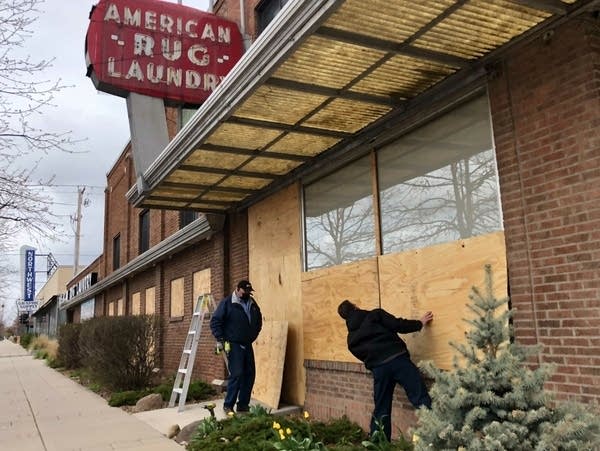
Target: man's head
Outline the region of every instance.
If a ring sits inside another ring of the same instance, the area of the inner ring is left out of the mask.
[[[338,309],[338,313],[342,318],[346,320],[350,315],[353,311],[357,309],[356,305],[349,301],[349,300],[345,300],[339,304]]]
[[[240,280],[237,285],[236,290],[236,295],[242,299],[246,299],[245,300],[249,299],[251,294],[254,290],[251,284],[248,280]]]

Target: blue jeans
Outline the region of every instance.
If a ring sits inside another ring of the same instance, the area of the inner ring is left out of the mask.
[[[252,345],[242,345],[235,343],[230,343],[231,348],[228,354],[228,361],[230,374],[228,379],[227,390],[224,402],[224,407],[233,409],[237,399],[237,410],[248,410],[252,390],[255,380],[255,363]]]
[[[374,380],[374,402],[375,406],[372,417],[371,424],[371,434],[378,429],[375,422],[377,420],[382,424],[388,440],[391,440],[391,416],[393,395],[396,384],[400,384],[404,389],[410,402],[417,408],[421,406],[431,407],[431,399],[418,369],[410,359],[410,354],[407,352],[379,366],[372,368]]]

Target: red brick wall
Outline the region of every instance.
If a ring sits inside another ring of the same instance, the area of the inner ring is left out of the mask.
[[[229,273],[227,274],[229,279],[225,281],[225,291],[224,295],[232,292],[239,280],[248,278],[248,263],[249,259],[248,252],[248,224],[247,211],[241,213],[228,215],[226,225],[229,237],[228,250],[227,254],[229,262]]]
[[[175,374],[179,366],[180,360],[190,324],[193,310],[193,273],[211,267],[211,290],[216,293],[221,283],[217,278],[221,273],[215,269],[222,267],[222,253],[219,246],[223,240],[214,239],[202,241],[177,254],[162,265],[164,273],[163,277],[164,283],[162,291],[164,295],[158,300],[164,321],[164,325],[162,333],[163,357],[162,367],[165,375]],[[214,355],[214,339],[211,335],[207,317],[203,323],[201,336],[193,371],[194,376],[209,382],[216,378],[223,379],[225,370],[222,358]],[[184,319],[170,319],[170,281],[180,277],[184,277]],[[220,296],[214,295],[215,303],[220,300]]]
[[[236,23],[240,26],[241,24],[240,9],[240,0],[218,0],[215,1],[213,10],[214,14]],[[246,34],[255,40],[256,36],[255,30],[256,28],[256,21],[255,8],[258,3],[260,3],[260,0],[245,0],[244,5],[244,13]]]
[[[305,364],[306,372],[306,396],[304,408],[315,418],[325,419],[334,418],[339,418],[344,415],[361,426],[365,430],[369,431],[371,415],[373,408],[373,379],[370,372],[361,363],[334,362],[328,361],[306,360]],[[392,412],[392,423],[393,437],[398,437],[398,429],[407,437],[408,428],[416,424],[416,417],[414,409],[408,400],[402,388],[396,387]]]
[[[126,193],[132,185],[133,175],[133,168],[132,159],[130,155],[130,145],[128,145],[119,158],[107,176],[106,205],[105,213],[106,217],[105,225],[106,229],[104,248],[105,261],[104,272],[105,276],[113,272],[113,241],[116,235],[120,233],[120,266],[122,266],[137,255],[137,248],[132,252],[132,243],[138,241],[133,238],[137,237],[137,230],[134,237],[131,236],[131,232],[130,225],[132,221],[133,209],[126,199]]]
[[[511,50],[489,87],[506,235],[510,291],[513,308],[517,309],[514,321],[516,337],[520,343],[542,345],[541,361],[558,364],[550,386],[560,397],[573,397],[588,401],[600,398],[600,201],[600,30],[591,18],[582,16],[556,29],[548,43],[540,39]]]

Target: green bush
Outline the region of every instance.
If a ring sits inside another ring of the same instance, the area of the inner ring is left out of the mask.
[[[210,399],[216,394],[216,390],[209,384],[202,381],[192,381],[189,386],[186,401],[201,401]],[[172,391],[172,385],[171,388]]]
[[[108,402],[109,405],[113,407],[119,407],[125,405],[134,405],[142,398],[152,393],[151,390],[146,389],[144,390],[131,390],[120,392],[116,392],[112,394]]]
[[[151,315],[138,315],[134,316],[108,317],[93,318],[83,323],[79,340],[79,345],[84,365],[90,369],[95,379],[107,387],[114,390],[139,390],[151,385],[153,370],[157,365],[156,359],[157,339],[159,328],[159,317]]]
[[[82,324],[70,323],[60,326],[58,337],[59,348],[58,346],[57,361],[58,365],[68,369],[73,369],[81,367],[81,354],[79,344],[79,340]]]
[[[295,416],[280,417],[272,415],[264,409],[257,409],[251,408],[249,414],[243,415],[237,415],[218,422],[211,418],[204,420],[199,426],[187,447],[188,451],[244,451],[267,450],[313,450],[317,449],[333,451],[364,451],[365,447],[362,442],[367,438],[367,434],[356,424],[352,422],[345,417],[327,422],[315,422],[311,420]],[[403,440],[390,443],[372,444],[371,449],[383,451],[393,451],[412,450],[412,445]],[[279,430],[284,433],[284,439],[281,438]]]
[[[34,334],[28,333],[24,333],[26,334],[21,335],[20,340],[20,344],[23,348],[28,349],[34,337]]]

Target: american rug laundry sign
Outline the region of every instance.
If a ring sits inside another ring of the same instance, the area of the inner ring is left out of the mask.
[[[201,104],[219,84],[239,59],[243,51],[243,39],[236,24],[205,12],[178,4],[154,0],[128,0],[106,1],[102,0],[92,8],[86,39],[86,55],[87,73],[98,90],[125,97],[131,92],[162,98],[172,103]]]

